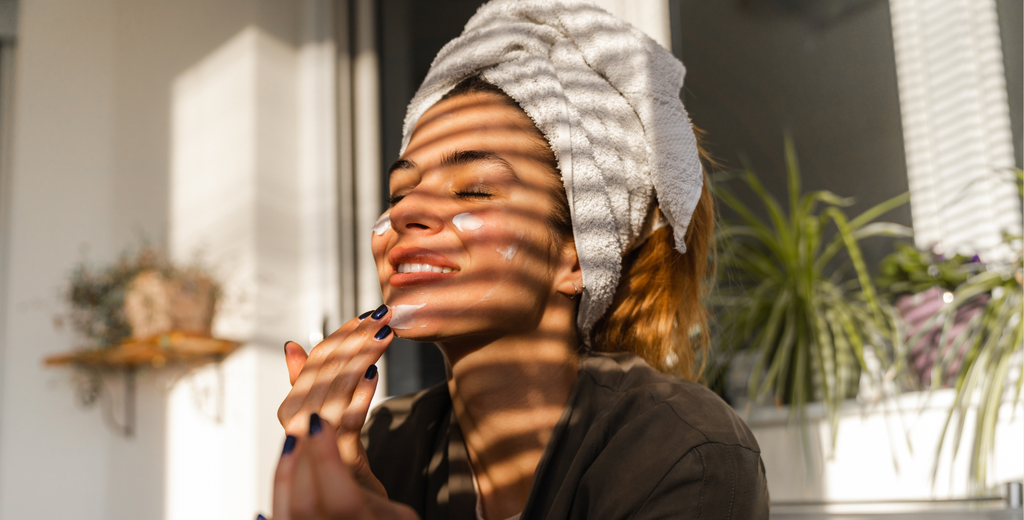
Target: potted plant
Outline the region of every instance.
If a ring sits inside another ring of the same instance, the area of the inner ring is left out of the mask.
[[[936,338],[934,330],[939,329],[934,347],[938,354],[931,368],[930,387],[937,390],[947,380],[951,381],[955,394],[954,401],[947,414],[936,452],[936,462],[953,425],[951,444],[954,455],[958,454],[970,407],[978,407],[973,426],[974,432],[970,455],[969,485],[972,492],[981,493],[988,492],[988,474],[995,452],[995,435],[1001,406],[1008,390],[1012,393],[1014,409],[1018,405],[1024,380],[1024,364],[1019,359],[1024,338],[1024,261],[1021,254],[1022,236],[1004,232],[1004,242],[1015,256],[1009,261],[976,266],[968,269],[961,268],[963,280],[950,290],[945,303],[906,341],[911,350]],[[1024,173],[1018,168],[1014,171],[1019,194],[1024,194]],[[1011,369],[1016,372],[1016,382],[1009,389]],[[938,471],[937,461],[932,470],[933,484]],[[962,320],[966,309],[971,312],[969,320]],[[1019,366],[1013,367],[1015,355]]]
[[[759,216],[720,181],[713,186],[716,197],[733,215],[724,216],[717,235],[718,244],[719,282],[711,298],[719,330],[719,362],[711,364],[719,374],[736,352],[749,351],[756,357],[749,378],[749,399],[772,397],[777,405],[789,405],[791,417],[805,424],[805,407],[811,400],[823,400],[834,445],[840,405],[856,391],[860,371],[866,368],[864,349],[871,348],[886,370],[898,370],[891,354],[892,344],[899,342],[892,309],[879,298],[857,242],[870,236],[909,236],[908,227],[874,220],[909,200],[906,193],[876,205],[852,219],[842,210],[854,202],[825,190],[802,193],[800,175],[792,139],[785,137],[785,156],[788,178],[788,208],[783,207],[765,188],[750,169],[737,175],[756,195],[768,216],[767,221]]]
[[[102,266],[79,265],[74,269],[66,296],[69,307],[68,318],[73,328],[90,348],[116,348],[128,339],[147,340],[173,331],[203,337],[209,337],[216,304],[220,291],[213,279],[198,267],[183,268],[172,265],[153,249],[143,247],[136,255],[123,255],[114,265]]]
[[[947,387],[952,385],[967,346],[967,341],[958,341],[957,352],[952,355],[945,351],[953,346],[951,341],[940,342],[944,334],[952,340],[962,339],[968,324],[988,300],[988,293],[978,294],[968,302],[961,302],[953,315],[951,326],[946,328],[935,316],[954,299],[954,292],[971,277],[984,269],[977,254],[970,258],[960,254],[948,258],[927,250],[919,250],[909,243],[896,243],[896,251],[882,260],[879,276],[876,281],[881,293],[889,300],[894,302],[905,329],[904,338],[917,338],[906,351],[908,371],[911,376],[908,387],[912,390],[932,387],[936,358],[953,359],[935,381],[936,386]]]

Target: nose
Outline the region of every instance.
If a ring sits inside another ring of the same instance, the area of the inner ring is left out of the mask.
[[[439,232],[443,227],[444,221],[440,214],[442,204],[440,198],[421,185],[406,195],[392,206],[390,217],[393,229],[399,234],[410,233],[420,233],[429,234]]]

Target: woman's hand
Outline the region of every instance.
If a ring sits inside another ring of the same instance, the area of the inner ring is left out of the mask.
[[[273,520],[280,520],[334,519],[383,520],[413,520],[418,518],[415,512],[407,506],[391,502],[365,489],[356,482],[347,465],[343,462],[337,445],[333,440],[334,427],[313,413],[309,418],[308,435],[300,437],[290,436],[286,439],[284,449],[275,474],[273,498]]]
[[[378,380],[375,364],[394,337],[386,323],[391,319],[387,307],[383,305],[374,312],[352,319],[311,350],[307,358],[300,346],[291,341],[284,346],[292,389],[279,408],[278,417],[288,434],[297,438],[306,430],[306,419],[315,413],[330,424],[338,425],[337,449],[357,482],[385,499],[386,491],[370,470],[360,436]]]

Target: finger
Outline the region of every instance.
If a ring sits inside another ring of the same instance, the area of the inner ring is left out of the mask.
[[[339,424],[342,410],[347,406],[356,382],[369,365],[378,360],[394,334],[380,335],[381,329],[391,330],[385,327],[390,318],[390,314],[385,314],[376,319],[367,319],[360,323],[353,332],[342,339],[333,337],[323,342],[312,351],[295,384],[279,410],[279,417],[287,432],[294,435],[301,433],[305,428],[305,418],[315,412],[333,424]],[[323,409],[329,396],[333,399],[328,410]],[[353,358],[359,359],[352,365]]]
[[[294,477],[295,464],[297,456],[296,451],[298,439],[292,436],[287,436],[284,443],[282,454],[275,472],[273,496],[273,519],[278,520],[291,520],[289,513],[292,481]]]
[[[304,349],[298,344],[292,341],[287,341],[284,346],[285,359],[289,375],[290,384],[294,385],[308,357]]]
[[[379,375],[376,364],[371,364],[363,373],[363,377],[358,381],[349,404],[342,414],[340,425],[341,431],[361,432],[367,416],[379,379]]]
[[[383,325],[367,343],[364,348],[349,360],[345,367],[332,381],[321,407],[321,416],[340,424],[343,430],[361,430],[363,422],[356,424],[346,421],[344,415],[358,395],[369,405],[376,387],[377,373],[375,366],[395,336],[388,325]],[[365,399],[369,391],[369,400]],[[372,376],[367,380],[366,375]],[[365,413],[361,414],[365,420]]]
[[[366,454],[360,438],[362,428],[365,422],[379,378],[375,365],[370,365],[356,389],[349,407],[343,412],[337,440],[338,448],[342,458],[352,473],[354,479],[364,488],[378,495],[387,498],[387,493],[369,466]]]
[[[372,313],[381,309],[372,310],[348,321],[322,342],[313,348],[308,356],[302,357],[301,366],[293,367],[298,364],[292,356],[298,357],[305,356],[304,352],[299,352],[301,347],[296,348],[288,344],[295,342],[288,342],[285,346],[286,362],[289,369],[290,382],[293,388],[285,399],[278,411],[278,419],[290,434],[297,435],[302,432],[302,428],[298,426],[290,426],[293,417],[298,414],[308,392],[319,372],[327,355],[340,346],[349,335],[356,330],[361,322]]]
[[[315,414],[311,414],[308,441],[310,472],[313,478],[312,487],[317,496],[317,509],[328,518],[336,518],[355,519],[370,518],[370,513],[364,500],[362,491],[343,462],[334,439],[334,428]]]

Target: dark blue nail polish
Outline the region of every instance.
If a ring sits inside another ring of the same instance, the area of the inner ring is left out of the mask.
[[[379,340],[383,340],[385,338],[390,334],[392,330],[390,326],[385,325],[376,333],[374,337]]]
[[[378,369],[375,364],[371,364],[368,368],[365,373],[364,377],[368,380],[372,380],[377,374]]]
[[[297,440],[295,436],[288,435],[285,440],[283,448],[282,455],[287,455],[293,451],[295,447]]]
[[[361,321],[365,319],[371,315],[371,314],[375,311],[371,310],[363,313],[358,316],[358,319]]]
[[[372,313],[371,317],[376,320],[381,318],[387,314],[388,310],[387,306],[383,304]]]
[[[321,420],[318,414],[314,413],[310,415],[309,428],[309,435],[312,436],[318,434],[322,429],[322,425]]]
[[[258,514],[256,518],[256,520],[266,520],[266,519],[262,514]]]

